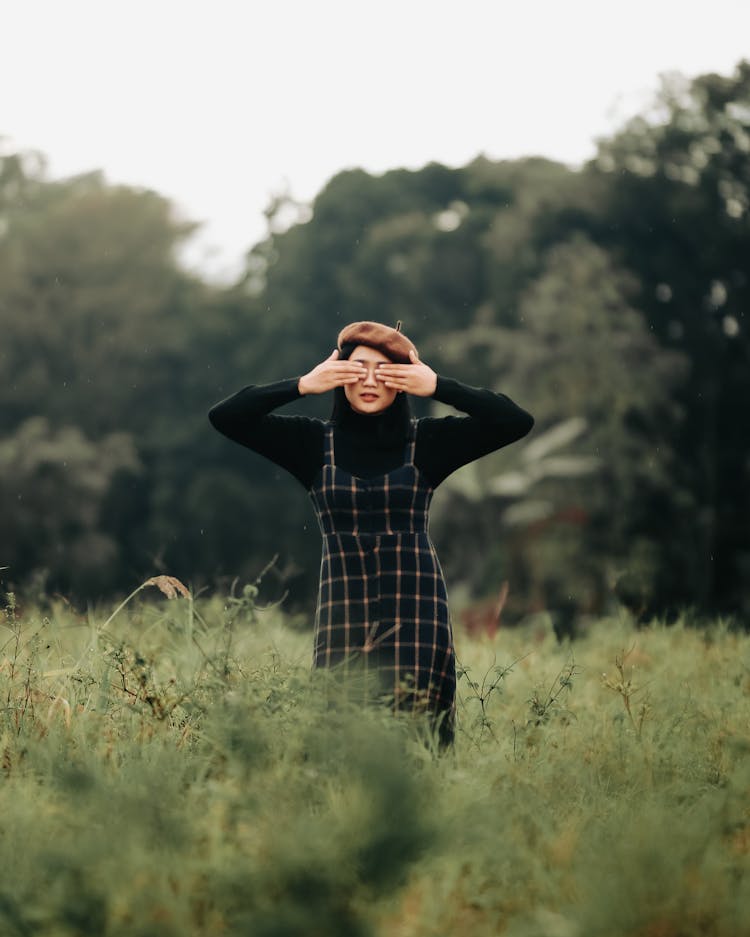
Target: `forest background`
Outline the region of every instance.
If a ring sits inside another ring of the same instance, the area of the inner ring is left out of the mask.
[[[641,616],[722,615],[747,623],[750,612],[750,342],[747,316],[750,267],[750,62],[741,62],[731,76],[672,77],[656,94],[651,108],[599,143],[597,157],[578,170],[539,157],[499,162],[479,157],[458,170],[437,164],[375,176],[357,169],[336,174],[308,206],[280,196],[267,207],[268,234],[248,253],[243,275],[231,286],[211,284],[181,268],[177,253],[193,230],[158,193],[108,183],[100,173],[52,181],[39,154],[0,149],[0,361],[4,378],[0,419],[0,561],[4,585],[37,598],[57,592],[77,601],[120,594],[153,573],[168,572],[198,587],[253,581],[276,555],[262,591],[309,624],[319,561],[319,537],[307,497],[291,476],[215,434],[205,416],[211,404],[248,384],[298,376],[329,354],[340,326],[355,319],[401,320],[424,360],[440,373],[504,392],[535,416],[535,430],[525,440],[454,474],[436,494],[432,530],[452,592],[465,604],[491,600],[508,581],[507,621],[544,608],[565,617],[602,613],[621,601]],[[296,411],[326,417],[331,400],[317,398],[296,404]],[[418,415],[442,411],[419,400]]]

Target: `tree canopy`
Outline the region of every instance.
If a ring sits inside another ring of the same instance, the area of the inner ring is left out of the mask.
[[[11,583],[38,582],[74,594],[123,590],[136,578],[165,570],[207,585],[224,578],[252,579],[278,553],[268,588],[275,596],[289,590],[289,607],[311,607],[319,546],[305,493],[278,469],[215,435],[205,417],[210,404],[247,384],[297,376],[329,354],[340,326],[355,319],[400,320],[422,355],[438,372],[507,393],[536,416],[536,431],[527,439],[453,475],[437,494],[433,529],[450,579],[477,600],[509,583],[509,614],[564,606],[595,613],[619,598],[644,614],[666,614],[689,605],[700,613],[747,614],[750,567],[750,342],[747,325],[750,224],[750,63],[741,62],[732,76],[670,77],[655,96],[653,106],[600,143],[596,158],[578,170],[539,157],[503,162],[480,157],[457,169],[436,164],[375,175],[352,169],[334,176],[307,207],[277,197],[268,208],[268,235],[248,252],[243,276],[229,288],[210,285],[180,268],[177,249],[193,230],[158,193],[109,184],[99,172],[64,180],[49,180],[42,156],[3,151],[0,160],[0,356],[5,380],[0,427],[0,494],[4,535],[0,560]],[[300,401],[300,411],[326,417],[329,399]],[[440,410],[419,400],[419,414]]]

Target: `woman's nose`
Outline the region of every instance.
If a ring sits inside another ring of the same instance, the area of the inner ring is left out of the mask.
[[[363,381],[364,385],[369,386],[377,386],[377,382],[375,378],[375,367],[365,366],[366,372]]]

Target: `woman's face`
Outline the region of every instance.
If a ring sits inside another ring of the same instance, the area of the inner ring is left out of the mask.
[[[387,388],[382,381],[376,379],[375,373],[378,366],[385,363],[391,363],[390,359],[382,352],[364,345],[360,345],[353,350],[349,360],[362,362],[366,369],[366,374],[354,384],[348,384],[344,386],[345,394],[351,408],[361,414],[375,414],[383,411],[389,407],[395,399],[397,393],[395,389]]]

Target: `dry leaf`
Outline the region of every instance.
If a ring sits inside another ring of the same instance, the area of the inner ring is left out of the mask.
[[[147,580],[142,584],[145,586],[154,585],[165,595],[170,599],[176,598],[178,593],[184,597],[191,598],[190,593],[186,586],[176,577],[165,575],[158,575]]]

